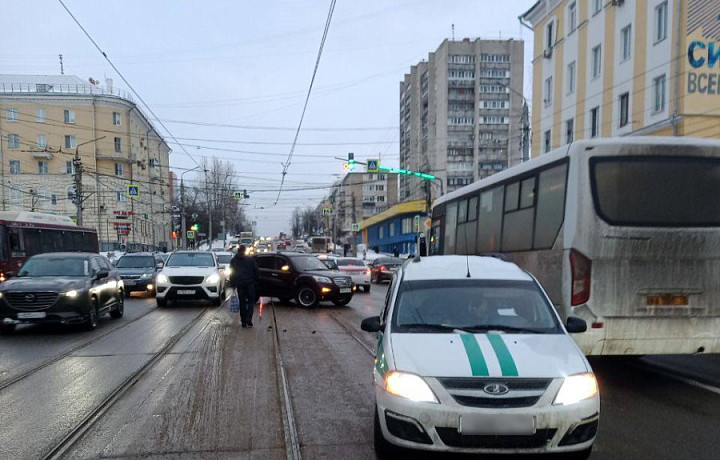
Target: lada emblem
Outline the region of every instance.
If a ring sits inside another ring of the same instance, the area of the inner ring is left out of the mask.
[[[509,392],[509,388],[505,385],[500,383],[493,383],[486,385],[483,389],[483,391],[491,395],[501,395],[505,394]]]

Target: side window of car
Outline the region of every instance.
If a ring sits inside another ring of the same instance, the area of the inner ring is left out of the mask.
[[[100,265],[99,258],[97,257],[93,257],[90,262],[91,266],[91,270],[93,275],[100,271]]]
[[[105,257],[101,256],[99,259],[102,268],[110,272],[114,269],[114,268],[109,260]]]
[[[385,300],[383,308],[381,315],[382,323],[385,324],[387,319],[388,313],[390,309],[390,304],[397,281],[398,277],[397,273],[392,279],[389,287],[387,291]]]
[[[287,258],[280,256],[276,256],[274,257],[275,261],[275,269],[278,270],[282,270],[282,266],[286,266],[290,267],[291,266],[289,261]]]
[[[274,269],[274,259],[273,257],[265,256],[260,256],[256,258],[256,262],[259,268],[262,269]]]

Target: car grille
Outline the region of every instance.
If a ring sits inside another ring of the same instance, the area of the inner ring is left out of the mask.
[[[140,278],[142,276],[140,275],[121,275],[121,279],[126,280],[136,280]]]
[[[50,292],[6,292],[5,295],[6,300],[11,307],[18,310],[30,311],[43,310],[48,308],[55,304],[58,297],[58,293]]]
[[[529,407],[537,403],[553,379],[529,379],[511,378],[507,379],[493,378],[438,378],[437,380],[445,387],[458,404],[469,407],[492,408],[506,408]],[[501,395],[493,395],[485,392],[484,387],[492,384],[501,384],[507,387],[509,391]]]
[[[337,286],[342,287],[348,287],[352,286],[352,279],[348,277],[337,277],[332,279]]]
[[[538,429],[535,434],[529,435],[463,435],[457,431],[457,428],[441,427],[436,427],[436,430],[443,443],[451,447],[478,448],[510,449],[527,448],[538,448],[543,447],[552,439],[556,432],[556,429]]]
[[[170,276],[169,279],[170,283],[178,285],[194,285],[201,284],[205,278],[201,276]]]

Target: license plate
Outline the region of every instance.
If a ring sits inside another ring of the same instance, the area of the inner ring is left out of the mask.
[[[531,415],[514,414],[496,415],[476,414],[461,415],[460,422],[460,432],[464,435],[530,435],[536,433],[535,420]]]
[[[338,291],[342,294],[347,293],[351,293],[352,291],[352,289],[350,288],[342,288]]]
[[[46,318],[46,313],[44,312],[27,312],[23,313],[18,313],[17,316],[18,319],[37,319]]]
[[[196,291],[193,289],[189,290],[178,290],[177,293],[179,295],[194,295]]]

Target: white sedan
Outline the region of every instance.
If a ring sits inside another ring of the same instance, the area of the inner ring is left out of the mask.
[[[339,271],[344,274],[350,275],[355,285],[363,287],[364,292],[369,292],[371,287],[371,272],[362,259],[349,257],[339,257],[335,259]]]

